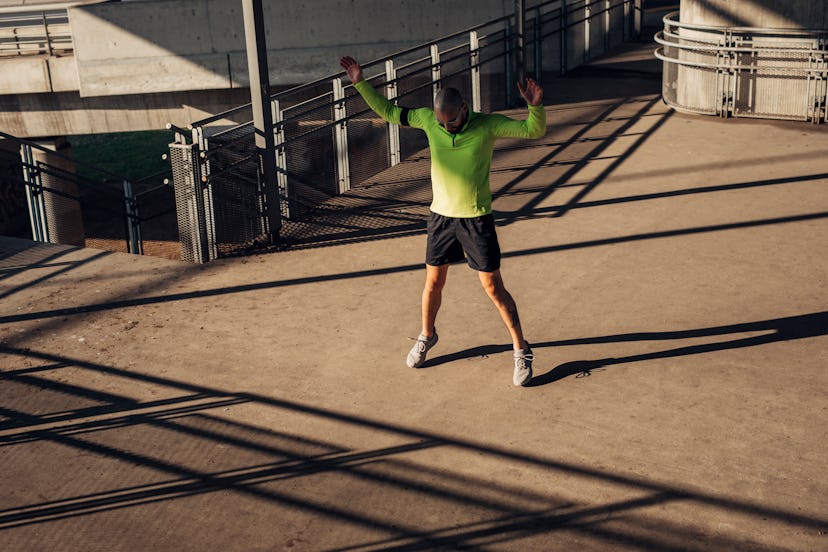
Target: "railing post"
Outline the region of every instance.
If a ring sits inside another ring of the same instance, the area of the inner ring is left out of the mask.
[[[605,0],[604,17],[604,27],[603,31],[604,41],[604,53],[606,53],[610,50],[611,46],[610,34],[611,16],[611,0]]]
[[[26,191],[26,196],[32,230],[32,236],[34,241],[45,242],[49,242],[49,236],[48,227],[45,215],[45,202],[40,177],[40,172],[37,168],[31,146],[23,144],[21,153],[23,174]]]
[[[123,183],[125,210],[125,220],[127,228],[127,245],[129,253],[142,255],[143,251],[141,235],[140,221],[137,203],[132,184],[129,180],[124,180]]]
[[[543,80],[542,51],[543,44],[542,37],[542,28],[540,7],[535,7],[535,12],[533,25],[534,41],[534,55],[535,79],[537,82],[542,84]]]
[[[470,66],[470,77],[471,87],[472,111],[481,111],[481,84],[479,60],[480,59],[479,50],[479,39],[476,31],[469,32]]]
[[[720,70],[721,76],[721,98],[719,108],[719,115],[724,118],[728,118],[733,114],[735,93],[734,92],[736,77],[735,79],[733,54],[729,51],[723,53],[719,52],[718,58],[722,59],[726,68]],[[733,44],[732,32],[725,29],[724,48],[730,48]]]
[[[430,44],[430,52],[432,68],[432,83],[433,97],[437,95],[441,87],[440,81],[441,79],[440,54],[438,44]]]
[[[825,72],[828,68],[828,43],[828,39],[822,39],[819,44],[820,51],[823,52],[819,60],[819,66],[823,71],[817,79],[818,87],[816,92],[817,104],[814,119],[814,123],[819,123],[823,121],[828,122],[828,76]]]
[[[344,88],[339,78],[333,78],[332,84],[334,107],[334,115],[336,123],[334,127],[335,146],[337,154],[339,193],[344,193],[350,189],[350,179],[347,130],[347,115],[345,101]]]
[[[584,63],[588,62],[591,58],[590,45],[591,23],[591,13],[590,0],[586,1],[584,9],[584,53],[583,58]]]
[[[268,219],[268,237],[272,244],[278,240],[278,233],[281,227],[281,216],[275,162],[275,150],[273,139],[270,97],[269,74],[262,0],[242,0],[242,4],[251,99],[255,132],[254,139],[259,161],[259,176],[262,184],[266,206],[266,215]]]
[[[567,70],[567,19],[568,17],[566,0],[560,0],[560,74],[562,75],[566,74]]]
[[[641,0],[634,0],[633,14],[634,30],[634,35],[637,39],[640,35],[642,23],[642,13]]]
[[[280,108],[280,104],[279,100],[271,100],[272,111],[275,151],[277,181],[280,199],[280,206],[281,214],[283,218],[289,219],[291,207],[290,203],[286,154],[284,145],[285,141],[285,134],[283,122],[284,116]]]
[[[512,61],[513,57],[512,44],[512,28],[511,19],[505,19],[505,36],[504,43],[506,50],[504,54],[505,74],[506,106],[510,108],[514,106],[513,93],[513,76]]]
[[[524,0],[514,0],[515,24],[516,37],[515,46],[515,66],[517,75],[517,79],[522,85],[525,80],[525,58],[524,43],[525,21],[525,4]]]
[[[630,5],[630,0],[623,0],[623,24],[622,28],[623,36],[623,40],[626,41],[631,38],[631,34],[630,29],[631,25],[630,16],[631,18]]]
[[[45,11],[41,12],[41,13],[44,30],[45,41],[47,50],[47,54],[51,57],[53,54],[48,28],[48,24]]]
[[[399,125],[389,122],[387,124],[389,144],[390,165],[395,166],[400,163],[400,148]],[[395,103],[397,96],[396,71],[394,65],[393,60],[389,59],[385,61],[386,81],[386,87],[385,85],[386,96],[389,100]]]

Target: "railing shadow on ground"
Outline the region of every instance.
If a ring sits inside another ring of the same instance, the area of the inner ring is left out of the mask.
[[[359,278],[403,273],[422,269],[423,263],[419,263],[333,274],[327,274],[223,287],[211,289],[123,299],[56,309],[5,315],[0,316],[0,324],[61,317],[113,310],[137,306],[173,302],[299,285],[330,282]],[[807,214],[689,228],[684,228],[553,245],[504,252],[502,257],[507,258],[534,255],[654,239],[665,238],[800,222],[828,218],[828,211]]]
[[[22,284],[8,287],[0,286],[0,300],[53,278],[71,271],[83,265],[96,261],[110,253],[106,251],[91,254],[83,259],[59,262],[60,258],[78,249],[70,246],[45,245],[22,239],[4,239],[0,236],[0,281],[12,277],[25,271],[36,269],[46,269],[51,271],[46,274],[37,277]]]
[[[254,393],[238,393],[44,352],[0,346],[0,355],[31,366],[3,371],[0,446],[6,452],[43,443],[126,466],[112,479],[97,477],[96,491],[35,500],[20,496],[0,510],[0,530],[6,534],[16,528],[150,505],[176,506],[172,502],[206,494],[225,493],[257,499],[267,507],[284,508],[370,531],[370,536],[352,536],[353,542],[343,542],[335,550],[469,548],[482,550],[491,544],[566,531],[607,544],[623,544],[652,549],[697,550],[692,544],[703,529],[690,527],[648,513],[648,506],[692,505],[723,515],[744,516],[789,525],[800,531],[823,530],[828,520],[780,508],[607,471],[466,439],[459,439],[360,416]],[[431,467],[420,453],[437,448],[484,457],[521,469],[539,471],[562,482],[576,480],[602,486],[609,495],[627,496],[596,503],[481,477],[455,469]],[[318,497],[309,479],[329,474],[348,479],[350,485],[381,487],[383,493],[398,493],[422,507],[460,506],[468,513],[466,520],[437,521],[426,527],[384,515],[382,510]],[[328,433],[322,438],[264,427],[221,413],[241,405],[276,411],[286,420],[296,414],[351,429],[365,430],[385,445],[356,451],[346,442],[336,442]],[[689,332],[695,336],[721,335],[736,331],[777,330],[781,340],[826,334],[826,312],[810,315]],[[130,390],[152,385],[170,397],[147,401],[53,379],[44,373],[70,368],[130,382]],[[761,550],[769,547],[726,535],[706,535],[705,544],[732,550]],[[572,342],[583,343],[646,339],[677,339],[682,332],[620,335]],[[129,472],[157,474],[156,481],[131,483]],[[227,451],[210,470],[202,456]],[[387,445],[390,436],[401,440]]]

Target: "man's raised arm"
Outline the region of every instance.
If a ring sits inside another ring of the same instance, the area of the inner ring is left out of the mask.
[[[340,59],[340,65],[345,71],[347,75],[353,84],[363,81],[364,79],[361,67],[355,59],[349,56],[345,56]]]
[[[344,70],[356,89],[371,109],[379,116],[386,121],[395,124],[400,124],[400,114],[403,109],[395,105],[372,87],[364,78],[361,66],[355,59],[349,56],[343,56],[340,61],[340,65]]]
[[[527,78],[527,82],[524,86],[519,81],[517,85],[521,96],[528,103],[528,116],[526,120],[517,120],[501,115],[492,115],[494,124],[493,128],[495,136],[502,138],[523,138],[536,139],[544,136],[546,129],[546,114],[542,104],[543,96],[543,88],[531,78]]]

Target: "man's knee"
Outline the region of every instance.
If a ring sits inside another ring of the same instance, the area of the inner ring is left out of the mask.
[[[424,287],[424,291],[429,294],[441,292],[445,285],[447,273],[447,267],[437,267],[427,266],[426,278]]]
[[[479,274],[482,287],[489,297],[495,300],[501,299],[505,294],[505,288],[502,280],[497,272],[490,273],[480,272]]]

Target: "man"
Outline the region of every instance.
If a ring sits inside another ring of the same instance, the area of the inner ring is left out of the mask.
[[[545,134],[546,116],[542,104],[543,89],[534,81],[528,78],[525,86],[518,83],[520,94],[528,105],[529,116],[526,121],[514,120],[503,115],[472,112],[455,88],[442,89],[434,98],[434,108],[411,109],[394,105],[365,81],[360,64],[350,56],[340,59],[340,64],[369,107],[387,122],[420,129],[426,133],[431,154],[431,176],[433,196],[428,230],[426,260],[426,280],[422,297],[422,331],[407,357],[408,367],[419,367],[424,364],[428,351],[439,341],[435,325],[449,266],[465,258],[470,267],[477,271],[482,286],[497,308],[511,335],[514,351],[513,384],[524,387],[531,379],[534,356],[523,334],[515,302],[505,287],[500,272],[501,255],[492,214],[489,175],[494,143],[497,138],[540,138]]]

